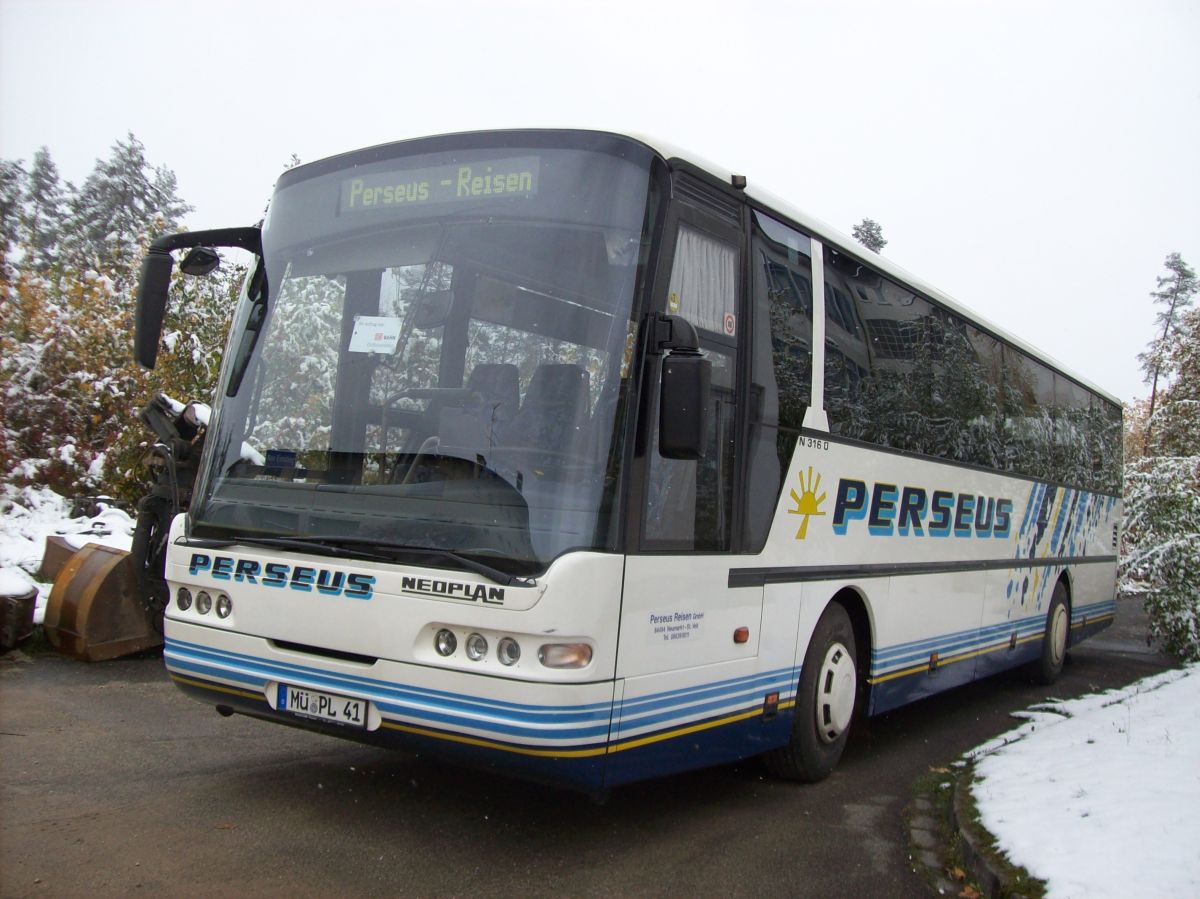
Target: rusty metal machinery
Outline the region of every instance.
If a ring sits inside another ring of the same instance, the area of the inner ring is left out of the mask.
[[[159,395],[142,409],[140,419],[159,438],[146,459],[155,476],[154,487],[138,504],[138,515],[130,552],[90,543],[63,561],[56,546],[53,559],[44,560],[45,568],[60,567],[45,612],[43,627],[50,642],[57,650],[85,661],[100,661],[154,648],[162,644],[162,620],[169,593],[165,580],[166,543],[172,518],[188,508],[206,427],[193,404],[180,410],[168,399]]]
[[[46,609],[43,626],[50,642],[60,652],[85,661],[102,661],[153,648],[162,643],[162,636],[144,602],[130,553],[100,544],[87,544],[73,555],[55,580]]]

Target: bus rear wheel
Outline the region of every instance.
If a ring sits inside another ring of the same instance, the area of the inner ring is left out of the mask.
[[[826,608],[815,628],[804,658],[795,704],[792,730],[788,745],[765,754],[764,760],[771,773],[784,778],[809,783],[823,779],[831,773],[842,755],[855,713],[859,691],[857,668],[857,651],[852,624],[846,610],[839,603],[832,603]]]
[[[1050,685],[1057,681],[1063,670],[1069,642],[1070,628],[1070,616],[1066,585],[1060,580],[1054,588],[1048,613],[1040,658],[1030,666],[1030,674],[1035,682],[1042,685]]]

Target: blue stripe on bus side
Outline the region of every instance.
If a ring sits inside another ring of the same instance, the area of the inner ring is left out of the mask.
[[[607,719],[597,724],[586,726],[560,727],[544,724],[518,723],[515,718],[506,722],[495,718],[481,719],[472,718],[434,708],[420,707],[409,704],[397,704],[371,698],[385,719],[410,722],[417,721],[442,725],[448,730],[463,730],[484,731],[510,738],[510,742],[518,742],[516,738],[529,738],[569,744],[603,742],[609,733],[609,723]]]
[[[1115,614],[1116,606],[1116,600],[1109,600],[1080,606],[1072,609],[1072,622],[1086,618]]]
[[[875,678],[915,663],[925,662],[933,652],[946,656],[971,653],[994,646],[1001,649],[1008,642],[1015,630],[1018,640],[1044,632],[1045,618],[1044,613],[1024,618],[1000,623],[977,629],[936,636],[872,651],[871,677]],[[1088,619],[1110,616],[1115,613],[1116,603],[1114,599],[1076,607],[1072,611],[1072,624]]]
[[[794,669],[787,667],[768,672],[657,693],[620,702],[617,707],[625,715],[642,713],[687,701],[703,700],[726,693],[730,690],[749,689],[758,690],[795,689]]]
[[[619,707],[617,714],[620,724],[621,739],[625,739],[644,728],[652,728],[658,725],[674,728],[694,720],[706,718],[711,713],[735,712],[747,709],[761,709],[764,701],[764,692],[779,692],[779,702],[784,703],[793,697],[795,685],[791,678],[789,669],[786,679],[780,678],[752,686],[733,694],[725,693],[707,702],[693,702],[684,707],[658,713],[631,714],[627,707]]]
[[[931,651],[946,652],[964,650],[1003,636],[1007,638],[1015,628],[1019,632],[1041,630],[1045,621],[1044,613],[1022,619],[1000,623],[983,628],[976,628],[927,638],[872,651],[872,669],[885,668],[928,655]]]

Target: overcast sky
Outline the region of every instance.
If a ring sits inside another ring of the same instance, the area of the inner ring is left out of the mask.
[[[248,224],[258,220],[273,183],[293,152],[306,161],[359,147],[433,133],[513,126],[571,125],[650,133],[728,167],[844,231],[867,216],[884,226],[886,256],[1123,399],[1147,395],[1135,359],[1153,332],[1150,293],[1170,251],[1200,267],[1200,2],[1119,2],[1029,0],[733,3],[607,0],[604,4],[446,0],[431,2],[137,2],[122,0],[0,0],[0,157],[26,159],[45,144],[64,178],[79,184],[115,141],[132,131],[145,145],[149,161],[175,170],[193,229]]]

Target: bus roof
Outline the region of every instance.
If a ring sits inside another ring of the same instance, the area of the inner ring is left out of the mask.
[[[1122,406],[1122,401],[1104,389],[1078,374],[1049,355],[962,304],[938,288],[913,275],[887,258],[866,249],[851,236],[808,214],[786,200],[759,186],[749,176],[744,193],[750,200],[787,218],[812,235],[903,283],[1026,353],[1118,406]],[[731,170],[672,144],[642,133],[628,133],[626,136],[645,144],[665,159],[682,161],[706,172],[725,184],[729,184],[734,174]]]

